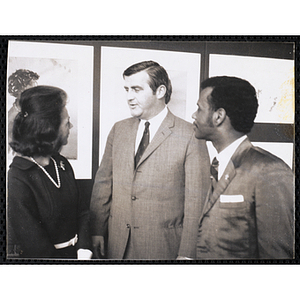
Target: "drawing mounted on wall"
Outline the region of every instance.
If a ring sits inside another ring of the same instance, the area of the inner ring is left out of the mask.
[[[8,122],[7,130],[8,142],[10,141],[13,120],[18,110],[18,92],[22,92],[21,87],[21,83],[30,81],[28,86],[23,88],[39,85],[45,85],[58,87],[66,91],[68,98],[68,103],[67,105],[73,127],[70,133],[67,145],[61,150],[61,154],[70,160],[77,179],[90,179],[92,167],[92,105],[93,101],[92,97],[93,81],[93,46],[66,45],[47,43],[21,42],[11,41],[9,45],[7,74],[8,80],[7,102]],[[8,151],[7,168],[15,154],[8,147]],[[33,76],[33,81],[29,76]]]
[[[294,124],[295,104],[294,85],[294,60],[259,57],[211,54],[209,57],[209,76],[236,76],[248,80],[256,89],[259,105],[257,115],[255,119],[255,123],[282,124]],[[293,169],[294,141],[288,142],[253,142],[254,146],[258,146],[280,157]],[[213,148],[208,144],[210,150]]]
[[[99,161],[101,161],[108,134],[114,123],[131,116],[126,99],[124,87],[124,81],[122,75],[124,70],[136,63],[149,60],[155,61],[164,67],[169,75],[172,83],[172,93],[170,102],[168,104],[170,111],[177,116],[192,123],[192,114],[196,109],[196,103],[199,96],[200,72],[201,54],[170,51],[164,51],[111,47],[101,47],[101,69],[100,122]]]
[[[257,123],[287,123],[292,124],[294,121],[294,60],[290,60],[258,57],[251,57],[228,55],[214,55],[210,55],[210,60],[209,77],[221,75],[236,76],[247,79],[252,85],[256,87],[259,104],[259,109],[255,121]]]
[[[9,57],[9,67],[8,74],[11,74],[9,78],[17,78],[17,81],[21,80],[15,75],[16,72],[20,73],[28,70],[29,68],[36,71],[39,77],[35,85],[48,85],[60,87],[65,90],[69,86],[70,86],[69,90],[73,93],[77,93],[77,87],[71,87],[72,81],[74,81],[74,77],[78,77],[78,73],[76,61],[72,60],[61,60],[49,58],[36,58],[14,57]],[[78,155],[77,150],[78,121],[77,118],[77,98],[75,97],[70,98],[71,92],[68,92],[69,98],[72,102],[69,102],[69,110],[72,117],[72,124],[74,124],[68,140],[68,144],[62,148],[61,153],[69,159],[76,160]],[[10,97],[8,97],[8,103],[9,107],[13,108],[17,106],[17,104],[10,106]],[[11,134],[10,130],[8,130],[8,136],[12,135]],[[11,109],[8,113],[9,116]],[[32,87],[30,86],[26,88]]]

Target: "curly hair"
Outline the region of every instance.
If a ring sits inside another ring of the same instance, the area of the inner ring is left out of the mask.
[[[36,73],[32,71],[24,69],[18,69],[18,70],[11,74],[8,79],[8,90],[9,94],[17,98],[20,96],[20,95],[27,87],[31,82],[32,81],[38,80],[40,76]]]
[[[213,89],[208,99],[212,109],[216,111],[217,109],[222,108],[226,111],[226,113],[230,120],[232,126],[236,131],[245,133],[246,134],[250,132],[254,124],[254,120],[256,116],[258,107],[258,102],[255,88],[247,81],[241,78],[225,76],[219,76],[213,77],[207,79],[201,83],[201,90],[211,86]]]
[[[123,73],[123,78],[126,76],[130,76],[137,73],[145,70],[149,76],[150,80],[149,81],[149,85],[153,92],[153,94],[155,94],[157,89],[160,85],[164,85],[166,88],[165,101],[166,105],[170,100],[172,92],[172,85],[168,75],[165,69],[156,62],[152,61],[142,61],[144,62],[137,63],[127,68]]]
[[[62,111],[66,104],[67,96],[66,92],[59,88],[50,86],[38,86],[26,90],[21,94],[20,101],[21,110],[16,117],[13,124],[11,148],[18,153],[27,156],[39,155],[43,156],[50,155],[58,151],[61,147],[58,137]]]

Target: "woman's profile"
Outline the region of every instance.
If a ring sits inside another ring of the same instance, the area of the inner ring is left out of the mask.
[[[14,158],[8,172],[8,258],[17,255],[21,258],[43,258],[86,259],[91,258],[89,228],[89,215],[88,204],[81,200],[72,168],[67,159],[59,154],[60,149],[68,142],[69,131],[72,127],[66,106],[67,96],[63,90],[50,86],[37,86],[26,90],[21,94],[19,102],[20,110],[14,121],[10,146],[17,154]]]

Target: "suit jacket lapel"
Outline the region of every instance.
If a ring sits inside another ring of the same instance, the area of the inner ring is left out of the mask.
[[[242,142],[233,155],[226,168],[222,176],[218,182],[213,192],[214,193],[211,193],[211,189],[208,193],[204,207],[203,212],[201,219],[202,219],[204,215],[208,212],[220,197],[221,194],[225,191],[227,187],[236,175],[236,168],[240,167],[241,161],[242,159],[252,146],[248,138]]]
[[[172,132],[171,129],[174,125],[175,119],[173,114],[169,111],[156,133],[151,142],[146,149],[137,166],[137,168],[159,147]],[[151,135],[151,130],[150,133]]]
[[[203,212],[203,215],[207,213],[212,207],[219,198],[220,196],[226,189],[229,184],[235,176],[236,174],[235,168],[233,163],[232,160],[230,160],[223,175],[218,182],[213,192],[212,193],[210,188],[209,190]]]
[[[123,126],[121,130],[121,134],[124,138],[125,137],[122,141],[123,145],[122,150],[122,159],[127,162],[127,168],[133,172],[134,170],[134,166],[135,148],[135,144],[137,132],[138,131],[139,121],[137,118],[131,118],[132,122],[130,122],[128,126]]]

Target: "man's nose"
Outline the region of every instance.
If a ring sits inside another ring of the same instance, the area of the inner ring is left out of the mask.
[[[133,99],[134,99],[134,95],[133,91],[129,90],[127,92],[127,100],[129,101]]]

